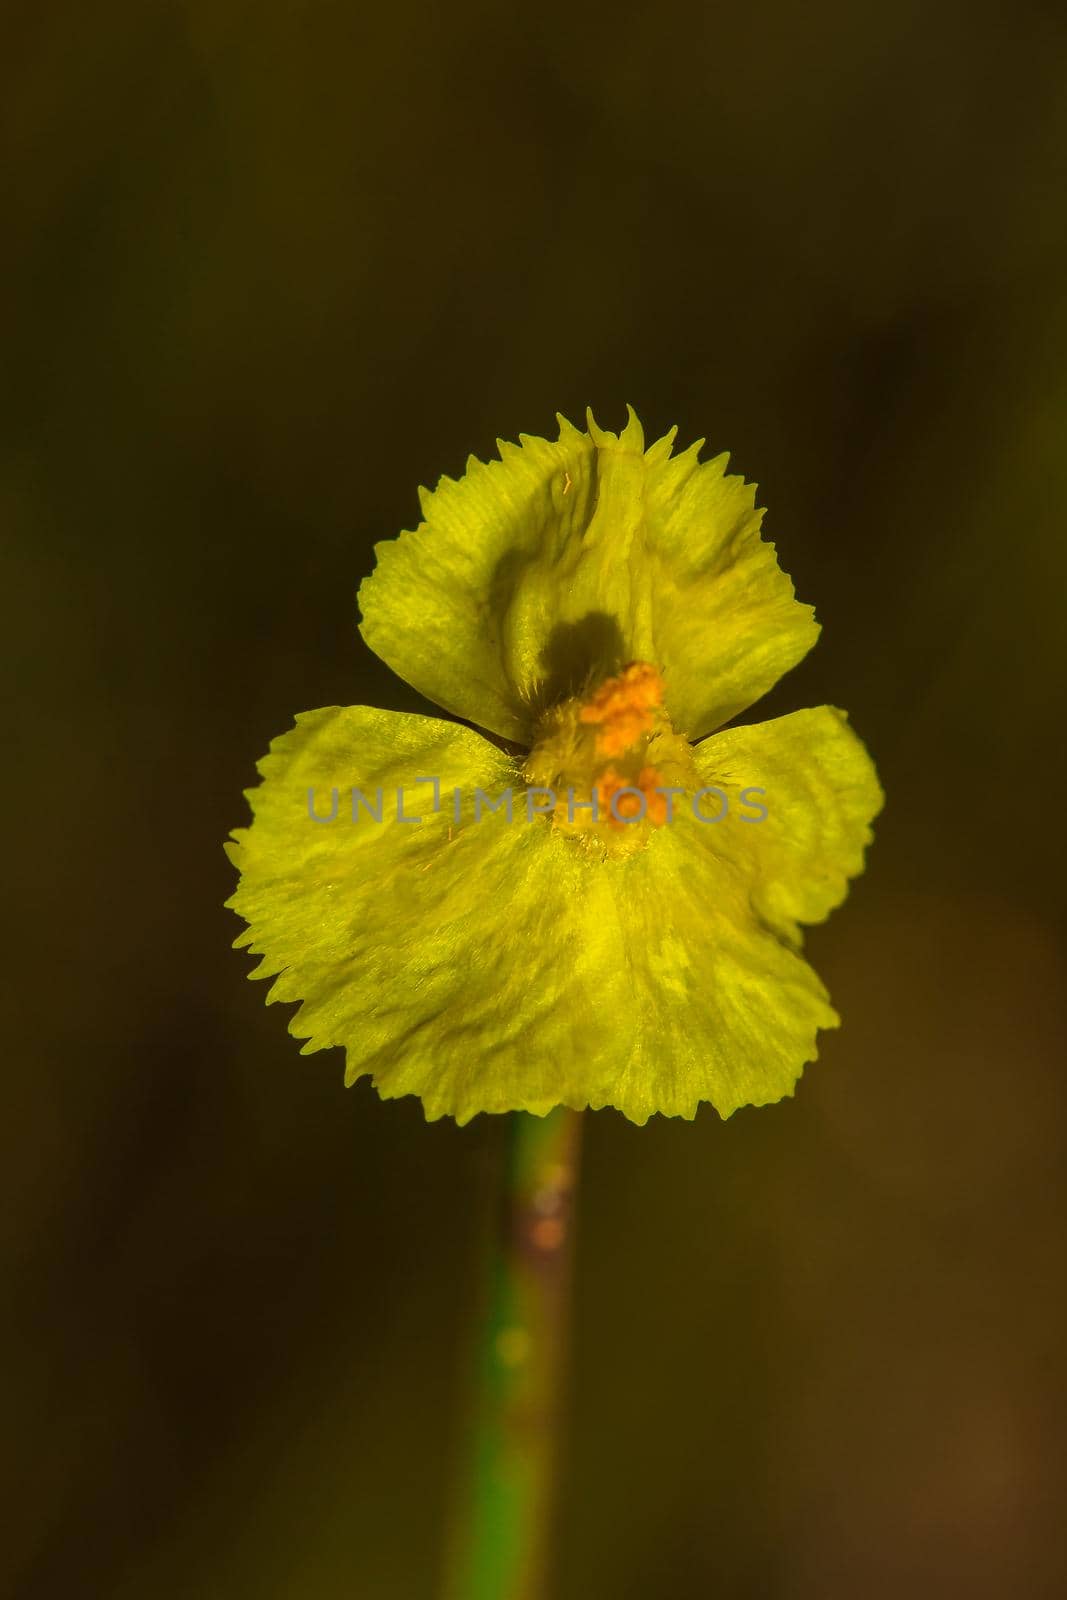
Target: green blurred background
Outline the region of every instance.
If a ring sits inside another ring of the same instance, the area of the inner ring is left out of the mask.
[[[449,1471],[463,1419],[456,1386],[500,1124],[426,1125],[418,1105],[343,1087],[339,1052],[303,1058],[237,952],[223,837],[243,821],[255,761],[298,710],[338,702],[418,707],[356,635],[354,594],[376,541],[416,522],[415,489],[521,431],[548,433],[556,410],[618,427],[631,400],[654,438],[674,422],[757,480],[783,564],[825,625],[819,648],[754,714],[838,702],[876,753],[889,798],[865,879],[808,948],[845,1018],[791,1102],[637,1130],[609,1111],[590,1117],[580,1219],[573,1383],[559,1541],[558,1598],[1061,1596],[1063,1557],[1064,833],[1067,12],[1051,3],[715,6],[373,8],[300,0],[5,7],[7,326],[0,489],[13,682],[8,723],[8,1107],[3,1138],[4,1380],[9,1414],[3,1592],[132,1600],[417,1600],[434,1594]]]

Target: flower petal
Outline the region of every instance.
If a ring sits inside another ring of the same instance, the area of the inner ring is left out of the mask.
[[[524,784],[510,760],[475,732],[455,724],[363,708],[330,708],[301,715],[296,729],[276,740],[260,768],[264,782],[249,794],[255,817],[251,827],[237,832],[228,851],[243,876],[230,904],[250,925],[239,941],[264,958],[253,976],[276,978],[268,999],[303,1002],[290,1027],[310,1051],[338,1044],[347,1048],[347,1082],[369,1073],[385,1098],[418,1093],[430,1119],[449,1113],[463,1123],[479,1111],[541,1111],[583,1094],[587,971],[597,952],[574,950],[574,915],[583,887],[581,854],[554,834],[543,816],[524,821]],[[421,824],[401,823],[386,800],[381,824],[364,816],[353,825],[345,793],[353,784],[374,800],[378,786],[413,793],[416,778],[439,778],[441,810],[431,811],[432,787],[422,784]],[[480,787],[496,802],[511,784],[518,789],[512,822],[502,810],[474,818],[474,793]],[[331,811],[330,791],[339,790],[336,821],[313,824],[305,803],[312,786],[321,816]],[[456,822],[451,791],[461,789],[460,820]]]
[[[229,849],[243,876],[231,904],[251,925],[238,941],[264,958],[255,975],[277,978],[269,998],[303,1002],[290,1027],[312,1049],[345,1046],[348,1082],[369,1073],[384,1097],[419,1094],[430,1119],[449,1114],[463,1123],[478,1112],[614,1105],[637,1123],[655,1112],[689,1116],[707,1099],[725,1116],[740,1105],[767,1103],[789,1093],[805,1061],[813,1059],[815,1031],[837,1022],[818,978],[786,941],[787,920],[822,916],[839,893],[841,873],[857,870],[860,802],[844,801],[840,825],[807,831],[797,819],[811,796],[825,800],[825,784],[806,775],[786,795],[796,743],[759,742],[760,729],[737,730],[755,743],[722,745],[710,773],[721,777],[726,757],[746,763],[725,776],[739,782],[762,749],[792,825],[699,824],[685,806],[638,854],[601,862],[537,817],[527,822],[520,777],[511,760],[470,730],[431,719],[355,708],[307,712],[261,764],[264,782],[250,794],[255,819]],[[382,822],[351,822],[345,790],[402,787],[409,802],[421,778],[421,824],[401,823],[386,797]],[[501,810],[474,820],[475,787],[497,798],[510,785],[515,789],[512,821]],[[309,786],[325,816],[333,786],[340,790],[337,820],[315,824],[306,810]],[[837,750],[837,713],[801,713],[833,724],[818,749]],[[440,780],[441,810],[432,812],[430,777]],[[838,777],[851,771],[840,752],[832,757]],[[458,822],[452,811],[452,787],[462,789]]]
[[[820,923],[846,897],[849,879],[862,871],[864,852],[872,837],[870,825],[885,801],[872,760],[841,710],[826,706],[794,713],[767,722],[725,729],[701,743],[694,753],[697,770],[706,785],[722,790],[727,800],[729,826],[707,825],[708,847],[749,878],[752,908],[775,932],[795,946],[800,943],[799,923]],[[712,815],[723,803],[709,800],[705,811]]]
[[[745,1104],[768,1105],[790,1094],[806,1063],[816,1057],[816,1031],[839,1024],[823,985],[812,968],[753,913],[745,875],[708,844],[711,825],[698,824],[683,806],[674,823],[660,829],[646,850],[624,861],[605,880],[617,932],[614,959],[599,1000],[602,1019],[630,1037],[618,1055],[613,1084],[604,1099],[639,1124],[656,1112],[692,1118],[701,1102],[709,1101],[724,1118]]]
[[[645,452],[642,427],[633,412],[619,437],[599,428],[590,415],[586,434],[561,418],[558,442],[522,436],[519,445],[500,443],[501,460],[485,465],[471,458],[461,481],[443,478],[434,493],[422,492],[423,524],[376,547],[377,568],[361,587],[362,632],[368,644],[408,682],[448,710],[510,739],[529,742],[539,710],[636,659],[655,663],[667,682],[667,709],[679,730],[697,739],[750,705],[805,655],[819,633],[810,607],[800,605],[760,528],[753,487],[725,473],[726,455],[698,464],[699,443],[672,458],[673,431]]]

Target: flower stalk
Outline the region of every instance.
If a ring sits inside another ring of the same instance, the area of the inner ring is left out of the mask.
[[[487,1311],[478,1355],[465,1478],[452,1535],[445,1589],[446,1600],[544,1600],[557,1471],[562,1389],[566,1358],[572,1255],[572,1219],[583,1116],[560,1107],[543,1118],[516,1112],[509,1119],[503,1191],[491,1248]]]

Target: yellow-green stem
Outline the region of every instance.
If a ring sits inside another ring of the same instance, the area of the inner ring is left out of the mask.
[[[560,1108],[542,1119],[516,1112],[509,1119],[504,1191],[492,1254],[489,1303],[479,1355],[476,1391],[466,1444],[468,1478],[458,1506],[445,1589],[446,1600],[544,1600],[558,1455],[558,1438],[567,1337],[573,1203],[580,1144],[582,1115]]]

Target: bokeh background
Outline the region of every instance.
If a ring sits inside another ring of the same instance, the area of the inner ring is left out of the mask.
[[[654,438],[674,422],[757,480],[783,564],[825,624],[819,648],[754,714],[839,702],[876,754],[889,797],[865,879],[808,947],[846,1020],[780,1107],[634,1129],[611,1111],[590,1118],[580,1218],[574,1360],[555,1591],[562,1600],[702,1595],[797,1600],[1063,1594],[1064,830],[1067,11],[1050,3],[692,5],[376,7],[302,0],[7,6],[0,100],[7,132],[4,406],[0,479],[9,654],[6,1057],[3,1383],[8,1411],[3,1593],[136,1600],[417,1600],[434,1595],[448,1483],[463,1417],[457,1386],[500,1124],[426,1125],[418,1105],[343,1087],[339,1052],[302,1058],[238,952],[222,838],[243,821],[255,761],[298,710],[336,702],[419,706],[358,639],[354,596],[376,541],[416,522],[415,489],[521,431],[549,433],[556,409],[618,427],[631,400]]]

